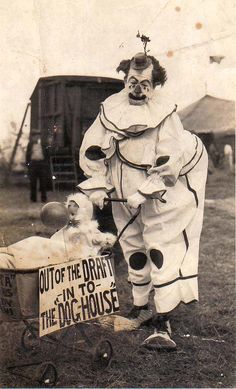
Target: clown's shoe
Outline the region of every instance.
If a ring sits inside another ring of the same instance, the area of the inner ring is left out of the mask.
[[[176,348],[176,344],[171,338],[171,331],[170,324],[168,320],[164,320],[166,321],[161,321],[157,324],[153,334],[146,338],[142,344],[145,347],[150,350],[159,350],[174,351]]]
[[[131,331],[137,329],[143,324],[144,324],[149,320],[151,319],[152,315],[152,311],[153,310],[149,309],[148,304],[147,304],[143,306],[136,306],[134,305],[127,318],[120,316],[116,316],[114,322],[114,329],[116,332],[123,331]]]

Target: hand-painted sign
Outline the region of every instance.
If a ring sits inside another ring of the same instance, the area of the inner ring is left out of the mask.
[[[24,318],[26,319],[38,317],[38,269],[27,270],[5,269],[0,269],[0,320],[6,321],[13,320],[20,320]]]
[[[119,304],[113,270],[109,256],[106,255],[77,260],[58,265],[46,267],[39,270],[39,291],[40,311],[39,315],[40,319],[40,336],[43,336],[66,327],[85,321],[111,314],[119,310]]]
[[[13,320],[21,316],[20,311],[20,307],[17,295],[16,272],[9,270],[2,270],[1,268],[0,275],[0,319],[8,321],[12,319]]]

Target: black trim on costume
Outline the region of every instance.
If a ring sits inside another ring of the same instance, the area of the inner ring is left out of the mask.
[[[128,131],[122,130],[125,131],[129,136],[130,137],[135,137],[133,138],[143,135],[147,130],[151,129],[155,129],[153,128],[148,128],[139,132],[135,133]]]
[[[137,286],[145,286],[149,284],[150,284],[151,280],[145,283],[138,284],[134,282],[132,282],[132,285]]]
[[[190,161],[186,164],[184,165],[182,169],[184,168],[192,162],[195,157],[197,153],[198,142],[198,138],[197,137],[195,138],[196,140],[195,153],[194,154]]]
[[[116,125],[109,120],[108,119],[105,114],[105,112],[103,104],[101,104],[100,107],[105,119],[111,124],[119,131],[121,131]],[[101,114],[100,112],[100,116],[101,118]]]
[[[104,108],[103,104],[101,104],[102,112],[104,116],[104,117],[108,123],[109,123],[116,128],[118,132],[123,134],[123,132],[124,132],[129,135],[135,137],[141,135],[148,129],[147,125],[139,124],[133,126],[146,126],[146,129],[135,133],[129,131],[125,129],[120,129],[112,122],[106,117]],[[100,119],[101,117],[101,112],[100,114]],[[109,129],[107,128],[109,130],[111,129]],[[106,128],[105,126],[104,127]]]
[[[198,197],[196,191],[191,187],[188,179],[187,174],[183,175],[185,176],[188,190],[193,193],[195,200],[197,208],[198,207],[199,201],[198,202]]]
[[[116,142],[116,151],[117,155],[121,161],[128,165],[129,166],[133,168],[135,168],[139,170],[147,170],[150,166],[151,168],[151,165],[147,165],[141,164],[139,165],[131,162],[126,159],[121,153],[119,147],[119,142]]]
[[[189,172],[193,170],[193,168],[197,165],[201,158],[203,154],[204,149],[204,145],[202,143],[202,150],[200,155],[197,161],[194,165],[195,166],[191,166],[193,167],[189,169],[186,173],[182,174],[180,174],[180,176],[184,176],[189,173]]]
[[[179,280],[184,280],[193,278],[198,277],[198,274],[194,274],[196,275],[186,276],[182,276],[178,277],[175,279],[171,281],[158,285],[152,285],[156,288],[160,288],[171,285],[173,283]]]
[[[123,136],[127,138],[129,138],[129,136],[134,137],[140,136],[141,135],[148,130],[152,130],[156,129],[161,126],[163,122],[175,112],[176,112],[177,106],[177,104],[175,107],[172,112],[165,117],[156,127],[148,127],[144,130],[136,133],[132,133],[128,131],[124,130],[126,129],[121,130],[113,123],[106,117],[103,105],[102,103],[101,105],[103,112],[104,118],[112,125],[116,128],[118,133]],[[133,168],[135,168],[139,170],[146,170],[152,166],[149,164],[141,164],[139,165],[131,162],[126,159],[121,153],[119,147],[119,142],[116,138],[116,149],[115,149],[120,160],[122,161],[129,166]],[[101,113],[100,112],[99,118],[102,125],[106,130],[111,131],[104,123],[101,117]]]
[[[184,228],[183,233],[184,239],[186,247],[186,253],[189,247],[189,243],[186,231]]]
[[[77,190],[82,193],[85,194],[85,190],[87,192],[95,190],[94,189],[94,188],[84,189],[77,186]],[[115,191],[115,189],[113,188],[109,190],[105,187],[103,187],[105,186],[96,188],[97,189],[106,190],[107,192],[107,194],[109,194]]]
[[[112,131],[107,127],[106,126],[102,120],[100,116],[99,115],[99,119],[101,124],[107,131]],[[130,138],[124,133],[121,134],[119,131],[118,133],[126,138]]]
[[[122,198],[124,198],[123,189],[123,161],[121,161],[120,168],[120,187]]]
[[[163,122],[177,110],[177,105],[175,105],[175,108],[167,115],[163,119],[163,120],[154,127],[147,127],[147,125],[139,124],[134,125],[129,127],[129,128],[135,126],[146,126],[146,129],[138,132],[137,133],[129,132],[128,130],[124,129],[120,129],[106,117],[104,107],[102,103],[100,107],[102,108],[102,109],[104,117],[108,122],[109,123],[117,129],[118,133],[125,134],[127,134],[132,137],[140,136],[141,135],[148,130],[156,129],[157,127],[161,126]],[[105,126],[102,122],[101,117],[101,111],[99,116],[102,124],[107,130],[111,131],[110,129]]]
[[[183,233],[183,236],[186,248],[186,251],[182,262],[181,265],[181,267],[183,263],[189,247],[189,242],[186,230],[184,229],[182,233]],[[179,269],[179,273],[180,277],[183,277],[183,275],[181,271],[181,269]]]
[[[167,190],[162,190],[159,192],[163,192],[160,194],[161,199],[157,197],[155,197],[155,194],[148,196],[148,198],[155,200],[159,200],[161,203],[166,204],[167,202],[164,198],[163,200],[163,196],[166,194]],[[140,192],[145,198],[145,195],[141,192],[138,190],[139,194]]]
[[[108,131],[113,131],[109,129],[104,123],[101,118],[100,116],[99,118],[100,122],[103,127]],[[122,133],[119,131],[117,131],[117,133],[125,138],[127,138],[128,140],[129,136],[125,133],[126,132]]]

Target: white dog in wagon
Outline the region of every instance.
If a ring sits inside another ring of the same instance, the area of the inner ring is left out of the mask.
[[[68,214],[68,223],[49,238],[33,236],[27,238],[8,246],[0,247],[0,268],[4,269],[34,269],[55,264],[63,263],[69,261],[86,257],[100,255],[105,250],[113,246],[115,242],[116,238],[113,234],[99,231],[97,221],[93,219],[93,206],[86,196],[81,193],[69,195],[66,202],[66,207]]]

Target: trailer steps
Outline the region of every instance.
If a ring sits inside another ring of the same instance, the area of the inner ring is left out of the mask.
[[[74,190],[77,184],[78,186],[78,179],[76,165],[73,156],[69,155],[55,155],[50,157],[50,166],[52,178],[52,187],[54,192],[57,188],[58,190],[60,186],[68,186],[73,187]]]

